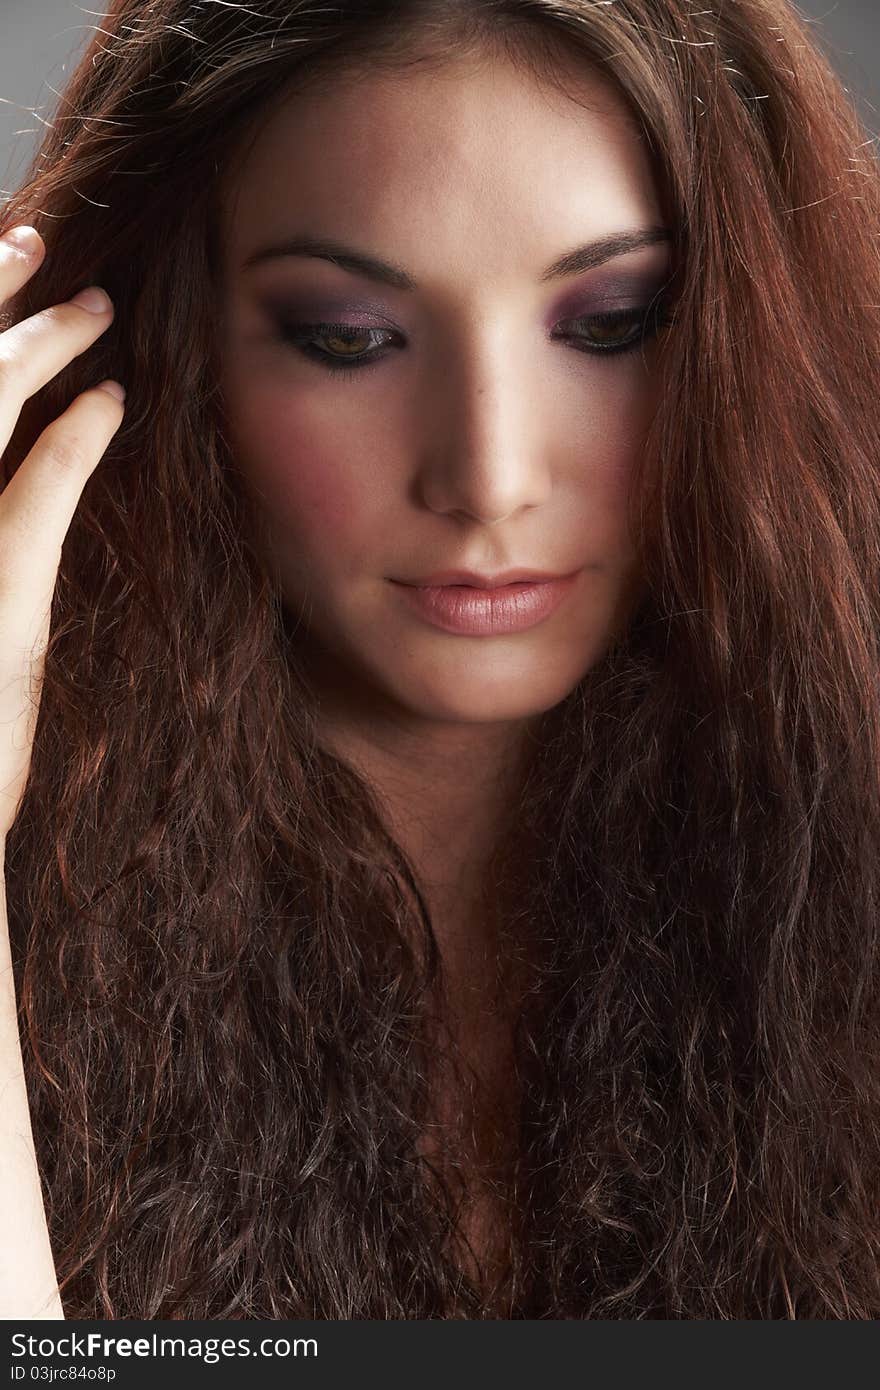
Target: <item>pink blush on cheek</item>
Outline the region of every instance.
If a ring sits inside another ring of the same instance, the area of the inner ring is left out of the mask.
[[[297,450],[296,455],[273,467],[270,496],[277,504],[279,514],[290,526],[311,543],[320,544],[325,537],[338,541],[349,532],[356,514],[356,506],[344,479],[337,477],[323,465],[321,458],[305,450]]]
[[[397,461],[401,454],[400,440],[358,410],[346,410],[337,403],[331,406],[307,392],[293,393],[287,384],[279,391],[273,379],[239,378],[227,396],[227,417],[232,428],[240,474],[266,518],[274,549],[288,569],[297,551],[296,569],[303,566],[308,573],[354,577],[385,573],[401,537],[400,514],[406,512],[406,480]]]
[[[262,494],[263,504],[270,507],[276,532],[293,537],[308,551],[317,552],[328,542],[348,548],[369,510],[369,492],[355,466],[345,463],[351,452],[350,444],[332,440],[333,431],[321,426],[305,427],[301,419],[292,420],[290,410],[273,412],[267,409],[254,413],[254,419],[245,425],[247,448],[242,457],[242,467]]]

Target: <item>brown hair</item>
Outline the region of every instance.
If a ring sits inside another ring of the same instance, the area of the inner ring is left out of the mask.
[[[29,787],[6,847],[9,917],[34,1130],[65,1313],[74,1318],[480,1318],[498,1314],[448,1255],[454,1191],[415,1158],[429,1103],[425,1061],[438,956],[420,887],[360,777],[320,746],[292,626],[255,544],[256,527],[224,436],[213,326],[215,192],[229,153],[278,98],[321,73],[389,69],[500,45],[551,78],[557,51],[600,70],[618,86],[651,149],[676,239],[677,310],[661,356],[662,398],[632,493],[632,521],[649,583],[632,622],[566,700],[547,715],[517,811],[533,847],[504,927],[510,949],[529,940],[538,982],[519,1015],[520,1151],[507,1316],[537,1318],[875,1318],[880,1316],[880,737],[877,692],[880,573],[880,178],[852,102],[787,0],[692,6],[683,0],[338,1],[331,7],[116,0],[71,77],[27,177],[0,220],[37,224],[50,253],[42,270],[8,308],[10,322],[98,281],[117,304],[111,330],[27,403],[6,456],[7,477],[75,393],[111,374],[129,388],[125,423],[87,486],[63,551]]]

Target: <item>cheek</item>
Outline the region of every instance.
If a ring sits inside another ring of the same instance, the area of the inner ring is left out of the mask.
[[[610,540],[624,537],[627,522],[626,509],[635,469],[644,451],[646,436],[656,409],[657,395],[655,384],[647,379],[643,368],[639,365],[628,370],[617,370],[593,393],[587,419],[582,418],[577,432],[571,436],[586,441],[586,449],[578,453],[580,468],[579,476],[582,498],[588,505],[591,528],[600,531]]]
[[[326,539],[338,544],[355,533],[363,519],[362,509],[352,481],[333,453],[327,451],[326,442],[297,440],[294,452],[271,462],[265,489],[281,528],[315,545]]]
[[[325,560],[332,557],[325,548],[332,544],[337,558],[359,546],[378,506],[376,492],[351,449],[351,430],[315,416],[314,410],[263,391],[246,402],[239,399],[234,405],[233,436],[239,469],[267,516],[276,544],[284,548],[294,544]]]
[[[655,413],[658,399],[658,383],[655,375],[648,372],[637,359],[631,359],[627,369],[621,371],[609,381],[605,390],[597,397],[597,412],[595,424],[598,438],[605,440],[609,459],[613,460],[616,471],[629,472],[633,462],[643,450],[647,432]]]

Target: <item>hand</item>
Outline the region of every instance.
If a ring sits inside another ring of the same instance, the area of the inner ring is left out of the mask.
[[[52,603],[63,544],[84,486],[122,422],[124,390],[111,380],[82,393],[42,433],[0,496],[0,838],[3,842],[16,817],[29,774],[50,625]],[[85,297],[97,294],[93,287],[64,304],[50,307],[0,333],[0,458],[8,445],[24,403],[105,332],[114,318],[110,298],[98,291],[98,312],[90,312]],[[42,264],[46,247],[35,231],[31,247],[16,248],[7,237],[0,239],[0,306],[18,292]]]

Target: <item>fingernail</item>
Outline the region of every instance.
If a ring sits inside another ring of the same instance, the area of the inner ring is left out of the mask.
[[[108,380],[99,384],[99,389],[109,394],[121,402],[125,400],[126,394],[125,388],[121,384],[114,380]]]
[[[39,235],[33,227],[24,225],[12,228],[2,238],[16,249],[25,254],[33,254],[39,249],[41,242]]]
[[[81,291],[73,297],[70,302],[77,304],[92,313],[106,313],[111,307],[111,300],[105,291],[95,285]]]

